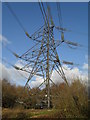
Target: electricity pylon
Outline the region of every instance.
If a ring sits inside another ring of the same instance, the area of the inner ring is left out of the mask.
[[[43,2],[39,3],[40,9],[42,13],[44,21],[44,25],[40,28],[33,34],[31,36],[26,32],[24,33],[28,36],[27,37],[36,42],[36,44],[22,55],[20,56],[13,52],[13,53],[16,57],[25,61],[26,62],[24,66],[20,68],[21,67],[16,66],[12,66],[17,70],[20,70],[29,73],[29,76],[27,81],[25,85],[25,87],[27,87],[29,83],[35,75],[42,77],[43,77],[44,82],[42,83],[41,83],[39,87],[45,83],[46,87],[47,95],[47,107],[50,108],[50,83],[52,82],[54,84],[53,80],[51,78],[52,74],[54,70],[58,73],[68,86],[67,78],[66,80],[66,78],[62,67],[62,63],[72,65],[74,64],[71,62],[64,61],[60,61],[58,54],[56,49],[60,44],[65,43],[69,45],[78,46],[78,45],[79,44],[68,41],[66,41],[64,37],[64,31],[68,31],[64,28],[55,26],[55,25],[52,18],[49,6],[47,4],[47,14],[46,12],[43,3],[41,3]],[[61,40],[55,40],[54,37],[54,29],[56,29],[60,31],[61,33]],[[20,25],[22,26],[16,16],[15,16]],[[13,12],[12,9],[9,6],[9,8],[13,14]]]

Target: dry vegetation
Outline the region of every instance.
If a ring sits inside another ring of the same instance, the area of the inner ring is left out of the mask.
[[[52,97],[51,95],[52,105],[52,109],[49,110],[45,109],[35,109],[38,102],[39,104],[41,100],[44,99],[45,92],[44,88],[43,90],[41,90],[37,88],[31,89],[33,90],[28,91],[29,95],[27,94],[27,90],[24,90],[24,88],[20,86],[11,85],[7,80],[3,80],[2,83],[2,88],[3,92],[2,97],[2,105],[3,109],[2,114],[3,119],[10,118],[15,118],[17,119],[22,118],[22,120],[24,119],[24,120],[28,118],[44,118],[42,117],[51,118],[87,118],[88,108],[88,103],[87,88],[85,85],[78,80],[74,81],[70,86],[69,88],[63,83],[59,84],[61,85],[53,86],[51,87],[51,91]]]

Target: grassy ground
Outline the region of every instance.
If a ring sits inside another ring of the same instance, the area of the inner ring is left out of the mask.
[[[2,110],[2,116],[3,120],[5,120],[9,118],[10,119],[11,118],[15,118],[13,119],[17,120],[21,118],[21,120],[26,120],[30,118],[72,118],[72,115],[71,114],[69,115],[70,114],[65,111],[63,111],[59,109],[49,109],[51,110],[43,109],[19,109],[21,108],[9,109],[5,108],[3,109]],[[77,117],[81,118],[84,118],[86,120],[86,117],[82,116],[73,116],[73,118],[79,118]]]
[[[30,118],[44,118],[42,117],[46,118],[45,117],[47,118],[52,117],[53,114],[56,113],[57,110],[51,109],[53,110],[41,109],[36,109],[38,110],[32,109],[10,109],[4,108],[2,111],[2,117],[3,119],[10,118],[17,118],[15,119],[21,118],[25,120],[25,119]]]

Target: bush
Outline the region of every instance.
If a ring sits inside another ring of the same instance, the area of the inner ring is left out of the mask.
[[[57,88],[53,87],[52,88],[52,94],[54,97],[52,99],[53,104],[54,108],[59,109],[57,113],[56,112],[54,116],[61,117],[61,115],[64,117],[70,118],[87,117],[88,109],[88,99],[87,86],[86,88],[85,84],[82,83],[78,80],[74,81],[70,86],[70,87],[67,86],[63,83],[56,87]]]

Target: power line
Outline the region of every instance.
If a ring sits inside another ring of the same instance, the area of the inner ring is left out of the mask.
[[[61,12],[60,3],[58,2],[56,3],[57,5],[58,16],[59,22],[59,26],[62,27],[63,27],[62,17]]]
[[[26,32],[26,31],[23,25],[17,16],[8,2],[5,2],[6,5],[16,20],[24,32]]]

